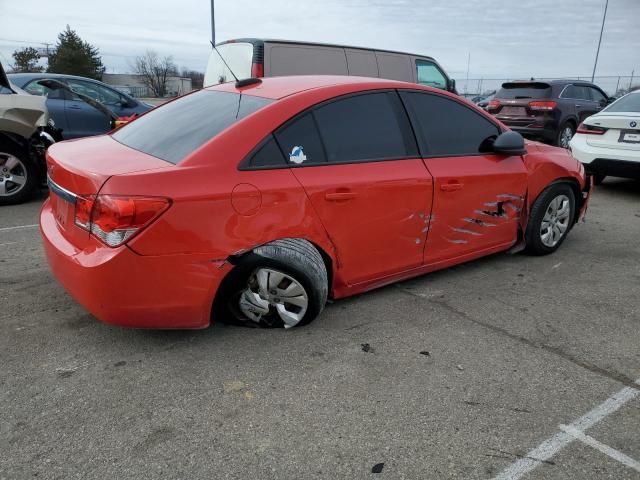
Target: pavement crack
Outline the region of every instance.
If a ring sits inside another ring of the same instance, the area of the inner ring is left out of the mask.
[[[500,454],[504,456],[509,456],[509,458],[527,459],[546,464],[551,465],[557,465],[554,461],[549,460],[545,460],[533,457],[528,456],[502,450],[490,447],[487,447],[491,450]],[[498,456],[496,455],[486,454],[486,456]]]
[[[491,330],[518,342],[537,349],[541,349],[560,357],[574,364],[591,372],[605,377],[618,382],[626,386],[638,389],[637,383],[629,377],[621,373],[611,371],[587,361],[579,359],[557,347],[552,346],[531,340],[525,337],[514,334],[503,328],[496,326],[484,321],[474,318],[465,312],[458,309],[453,306],[445,300],[431,299],[431,302],[466,320]]]

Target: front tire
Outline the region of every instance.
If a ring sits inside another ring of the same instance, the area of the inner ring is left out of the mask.
[[[281,239],[256,248],[252,252],[241,257],[221,286],[214,307],[214,317],[232,322],[267,327],[282,327],[287,328],[308,324],[320,314],[326,304],[328,292],[328,276],[324,262],[319,252],[310,242],[300,239]]]
[[[525,234],[525,238],[528,252],[535,255],[544,255],[552,253],[563,243],[568,233],[572,227],[575,216],[575,195],[573,189],[567,183],[556,183],[550,185],[541,193],[532,206]]]
[[[31,198],[38,184],[37,171],[33,163],[26,150],[17,146],[4,143],[0,143],[0,205],[6,205],[23,203]]]

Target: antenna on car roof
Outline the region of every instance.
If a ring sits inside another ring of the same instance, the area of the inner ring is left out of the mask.
[[[241,80],[237,77],[224,58],[218,50],[216,46],[213,42],[210,42],[213,48],[219,56],[223,62],[226,67],[234,78],[236,82],[235,84],[236,88],[239,88],[259,83],[262,81],[258,78],[249,78]]]

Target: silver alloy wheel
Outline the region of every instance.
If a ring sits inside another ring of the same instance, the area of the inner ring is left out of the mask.
[[[289,328],[298,324],[306,313],[309,301],[308,296],[303,286],[291,276],[279,271],[267,268],[259,268],[249,278],[246,289],[240,294],[239,306],[242,313],[251,320],[258,323],[265,317],[275,314],[284,322],[284,327]]]
[[[569,198],[565,195],[561,194],[552,199],[547,208],[541,224],[540,233],[540,237],[543,244],[548,247],[555,247],[566,233],[569,227],[571,216],[571,203]]]
[[[559,142],[561,147],[567,149],[569,148],[570,142],[574,134],[573,129],[569,126],[565,126],[560,135],[560,142]]]
[[[23,189],[27,182],[27,168],[19,158],[11,154],[4,152],[0,152],[0,196],[11,196],[16,194]]]

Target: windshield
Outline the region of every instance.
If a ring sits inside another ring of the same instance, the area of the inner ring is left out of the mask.
[[[604,109],[603,108],[603,112],[640,112],[640,91],[625,95]]]
[[[270,99],[228,92],[201,90],[150,111],[146,114],[116,131],[111,137],[129,147],[175,164],[236,122],[272,102]]]
[[[249,43],[234,43],[220,44],[211,52],[205,74],[204,83],[204,87],[235,80],[233,75],[234,74],[239,79],[251,78],[251,71],[254,45]],[[234,72],[230,73],[229,67]],[[224,62],[221,58],[222,55]]]
[[[513,83],[504,83],[495,96],[495,98],[504,99],[536,99],[551,98],[551,88],[549,84],[540,82],[533,82],[529,83],[521,82]]]

